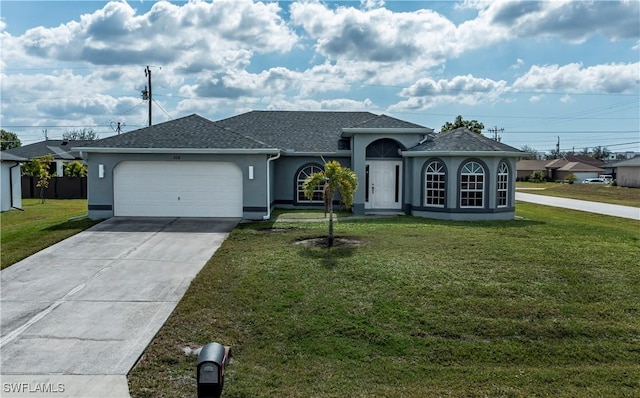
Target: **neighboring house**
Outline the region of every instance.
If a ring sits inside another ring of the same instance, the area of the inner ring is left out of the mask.
[[[568,175],[572,174],[576,177],[575,183],[580,183],[584,180],[590,178],[596,178],[605,171],[601,168],[579,162],[568,162],[559,168],[555,170],[555,179],[560,180],[567,180]]]
[[[0,207],[0,211],[6,211],[15,208],[20,209],[22,206],[21,197],[21,179],[20,162],[27,160],[25,159],[11,154],[6,151],[2,151],[0,154],[1,167],[0,182],[1,188]]]
[[[570,156],[566,158],[550,160],[522,160],[518,161],[516,166],[517,170],[517,178],[520,180],[525,180],[529,178],[534,171],[542,171],[546,179],[553,181],[558,180],[566,180],[569,174],[573,174],[576,178],[575,182],[579,183],[588,178],[596,178],[604,172],[604,168],[595,166],[592,164],[605,164],[601,160],[593,159],[589,163],[569,160],[572,159],[579,159],[583,157]]]
[[[434,134],[432,129],[390,117],[366,112],[319,112],[254,111],[215,122],[193,115],[96,141],[75,150],[81,151],[89,167],[88,215],[94,219],[116,216],[231,217],[249,219],[268,219],[273,207],[292,208],[322,207],[321,190],[310,200],[304,196],[301,186],[307,176],[323,169],[324,161],[335,160],[352,169],[358,175],[359,183],[354,200],[353,213],[393,212],[440,219],[465,220],[513,219],[515,208],[516,161],[525,153],[465,129],[459,129],[443,134]]]
[[[539,171],[544,173],[545,178],[551,178],[550,170],[545,167],[549,162],[548,160],[542,160],[524,159],[517,162],[516,166],[517,170],[517,180],[526,180],[535,172]]]
[[[53,156],[54,161],[51,165],[50,172],[55,174],[60,177],[63,177],[63,165],[76,160],[83,161],[80,153],[72,150],[72,147],[85,145],[93,141],[85,140],[47,140],[6,150],[7,153],[24,158],[29,161],[42,156],[49,155]]]
[[[640,156],[636,156],[636,157],[626,160],[614,163],[609,166],[616,170],[616,185],[625,187],[629,187],[640,188]]]

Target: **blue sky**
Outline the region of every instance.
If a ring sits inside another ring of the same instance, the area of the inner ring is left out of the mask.
[[[113,128],[119,121],[127,132],[148,125],[147,103],[139,95],[147,81],[144,70],[148,64],[153,74],[153,124],[194,113],[216,120],[251,110],[322,110],[382,113],[437,129],[458,115],[485,123],[484,135],[491,136],[490,128],[501,128],[502,141],[517,148],[527,145],[543,152],[554,148],[559,137],[562,151],[605,146],[615,152],[640,150],[640,1],[391,1],[371,0],[338,2],[217,0],[184,2],[2,1],[0,5],[2,128],[17,133],[24,144],[43,140],[45,128],[49,138],[60,138],[65,131],[92,127],[102,138],[115,134]]]

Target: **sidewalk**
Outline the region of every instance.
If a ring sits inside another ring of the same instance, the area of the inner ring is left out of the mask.
[[[572,199],[533,194],[520,192],[516,192],[515,201],[528,202],[543,205],[601,214],[611,216],[631,219],[640,221],[640,208],[636,207],[616,205],[596,202]]]

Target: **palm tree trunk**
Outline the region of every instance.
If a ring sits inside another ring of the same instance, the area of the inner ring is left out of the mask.
[[[331,248],[333,244],[334,240],[334,235],[333,214],[333,198],[331,198],[329,205],[329,232],[327,244],[328,247]]]

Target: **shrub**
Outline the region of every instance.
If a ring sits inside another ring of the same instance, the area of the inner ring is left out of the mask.
[[[541,183],[545,181],[545,177],[543,172],[541,171],[534,171],[529,178],[529,181],[537,183]]]
[[[87,166],[78,161],[74,161],[63,165],[63,172],[64,176],[71,177],[85,177],[87,174]]]

